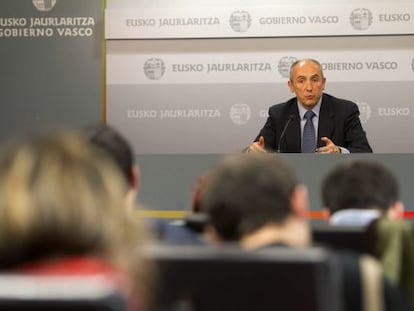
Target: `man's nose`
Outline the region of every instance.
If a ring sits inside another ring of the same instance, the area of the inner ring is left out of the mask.
[[[305,89],[308,91],[312,91],[312,85],[311,81],[307,81],[306,83],[305,81]]]

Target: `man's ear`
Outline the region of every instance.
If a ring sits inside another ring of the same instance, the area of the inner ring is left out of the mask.
[[[323,83],[322,90],[325,90],[326,83],[326,79],[324,76],[322,79]]]
[[[323,216],[325,220],[329,222],[329,218],[330,219],[332,215],[331,211],[328,207],[324,207],[322,210]]]
[[[403,219],[404,215],[404,209],[405,211],[404,203],[400,201],[397,201],[391,205],[386,214],[388,218],[393,219]]]
[[[138,192],[140,185],[140,174],[138,166],[134,165],[133,166],[131,169],[132,180],[131,181],[131,188],[136,192]]]
[[[212,243],[215,244],[221,244],[223,240],[222,239],[215,228],[212,225],[208,224],[205,228],[203,233],[204,237],[207,241]]]
[[[308,192],[306,186],[302,184],[300,184],[296,186],[292,193],[290,201],[291,201],[291,206],[293,214],[300,218],[307,218],[308,216],[308,210],[309,206],[308,197]]]
[[[131,169],[131,177],[130,186],[128,191],[126,195],[126,204],[128,209],[133,209],[135,206],[138,191],[140,184],[139,170],[137,166],[135,164]]]

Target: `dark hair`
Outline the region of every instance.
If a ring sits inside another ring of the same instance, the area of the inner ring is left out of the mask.
[[[267,224],[271,223],[282,224],[291,213],[290,197],[298,181],[292,169],[282,158],[276,155],[260,154],[236,154],[225,158],[209,175],[201,196],[201,209],[208,214],[210,223],[218,233],[222,239],[229,241],[237,241],[244,235],[255,231]]]
[[[84,127],[81,132],[88,141],[94,145],[106,151],[115,162],[122,172],[128,184],[132,185],[134,181],[132,170],[134,164],[132,148],[127,140],[117,131],[111,126],[103,124],[96,124]]]
[[[359,160],[348,164],[342,164],[333,169],[323,180],[321,189],[323,204],[327,208],[333,213],[339,210],[354,208],[355,209],[369,209],[376,208],[383,212],[387,211],[389,207],[399,199],[399,187],[397,178],[392,171],[380,163],[371,161]]]

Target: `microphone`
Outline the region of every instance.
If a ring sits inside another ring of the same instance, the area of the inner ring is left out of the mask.
[[[292,114],[290,115],[289,115],[288,119],[285,125],[279,138],[278,147],[276,152],[278,153],[282,152],[280,150],[282,138],[284,138],[285,133],[290,123],[294,118],[294,115]]]

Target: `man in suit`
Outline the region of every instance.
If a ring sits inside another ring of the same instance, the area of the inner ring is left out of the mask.
[[[313,59],[302,59],[292,64],[290,71],[289,88],[297,96],[285,102],[270,107],[267,121],[254,142],[247,148],[247,152],[263,152],[314,153],[341,153],[372,152],[359,118],[359,110],[355,103],[323,93],[326,82],[320,63]],[[310,123],[312,136],[310,149],[305,150],[302,137],[307,126],[306,117],[309,111],[311,111]]]

